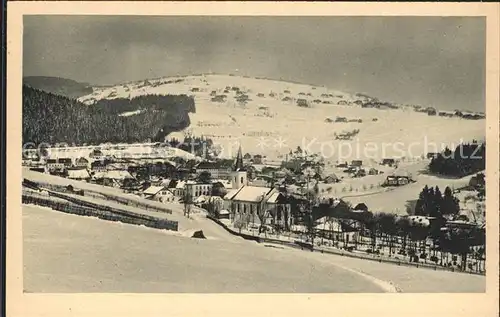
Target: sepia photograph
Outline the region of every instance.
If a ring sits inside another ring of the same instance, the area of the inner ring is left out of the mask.
[[[20,178],[8,183],[19,187],[22,230],[18,235],[22,249],[22,293],[31,294],[131,293],[136,294],[198,294],[467,293],[486,294],[487,275],[497,268],[487,265],[487,217],[498,210],[487,210],[486,186],[498,181],[498,172],[487,168],[486,154],[498,156],[498,135],[493,136],[491,149],[486,150],[487,116],[499,116],[487,109],[487,16],[226,15],[186,15],[82,14],[25,14],[22,21],[19,126],[22,149],[19,162]]]

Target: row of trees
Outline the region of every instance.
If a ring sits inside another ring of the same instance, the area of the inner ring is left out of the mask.
[[[446,187],[443,195],[440,190],[438,186],[429,188],[428,189],[427,184],[422,190],[419,195],[414,211],[415,215],[423,216],[427,216],[439,218],[450,215],[453,216],[457,215],[460,211],[459,200],[454,196],[450,187]]]
[[[65,142],[71,144],[100,144],[106,142],[141,142],[147,139],[153,139],[157,141],[163,141],[165,136],[172,132],[186,128],[190,125],[189,113],[194,111],[194,98],[186,96],[143,96],[132,99],[120,99],[116,101],[107,100],[101,101],[92,106],[85,105],[75,100],[38,90],[27,86],[23,86],[23,143],[32,142],[36,144]],[[118,116],[118,112],[141,109],[145,110],[138,114],[130,116]]]
[[[439,153],[433,158],[429,164],[429,171],[434,174],[457,177],[461,177],[475,173],[485,169],[486,149],[486,143],[479,143],[475,140],[471,143],[459,144],[454,151],[450,150],[448,147],[441,153]]]
[[[177,139],[178,138],[173,138],[168,142],[170,146],[175,147],[198,156],[208,159],[211,153],[216,154],[217,153],[213,153],[214,149],[214,143],[212,139],[205,137],[192,136],[188,135],[190,136],[186,136],[182,142]]]

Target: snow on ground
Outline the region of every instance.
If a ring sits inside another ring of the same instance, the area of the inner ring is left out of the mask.
[[[125,117],[139,114],[143,112],[143,110],[137,110],[135,111],[124,112],[122,113],[118,116],[123,116]]]
[[[396,266],[382,263],[284,248],[271,248],[243,240],[237,244],[221,240],[198,240],[174,235],[165,231],[71,215],[29,205],[23,207],[24,288],[26,292],[51,292],[55,293],[76,292],[193,292],[198,293],[219,292],[390,292],[398,289],[404,292],[484,292],[485,278],[480,276]]]
[[[406,201],[418,199],[418,195],[425,186],[432,187],[438,186],[442,193],[447,186],[451,188],[458,188],[467,185],[471,177],[469,176],[459,179],[449,179],[428,175],[418,175],[416,182],[408,185],[398,187],[394,187],[389,190],[378,192],[371,194],[359,193],[347,193],[344,199],[352,203],[354,207],[357,203],[365,203],[372,212],[387,212],[402,215],[407,214],[406,209]]]
[[[395,110],[383,110],[363,108],[357,106],[337,105],[342,101],[347,103],[365,98],[321,87],[271,80],[220,75],[184,76],[181,83],[173,83],[177,78],[164,78],[152,80],[145,87],[143,82],[125,84],[114,87],[97,88],[92,96],[84,96],[80,100],[91,105],[91,98],[97,99],[123,97],[127,98],[147,94],[187,94],[195,96],[196,112],[190,115],[191,124],[188,130],[195,134],[209,137],[222,146],[222,156],[234,156],[240,142],[245,152],[265,154],[269,158],[276,158],[300,146],[310,152],[322,152],[324,156],[333,160],[374,157],[378,160],[384,157],[418,156],[427,151],[433,152],[439,150],[446,145],[457,145],[460,140],[483,139],[485,135],[485,120],[464,120],[456,118],[447,118],[417,113],[406,107]],[[360,129],[357,138],[351,141],[337,141],[334,134]],[[236,94],[231,87],[237,87],[251,99],[244,105],[239,104],[235,99]],[[362,123],[354,122],[325,122],[328,118],[333,120],[337,117],[345,117],[349,120],[362,119]],[[213,90],[218,95],[227,95],[226,101],[221,102],[211,102]],[[308,99],[310,108],[298,107],[296,103],[297,99]],[[292,101],[282,101],[286,97],[291,97]],[[200,91],[191,91],[194,87]],[[314,103],[317,99],[322,103]],[[182,131],[177,136],[182,136]],[[227,86],[229,90],[224,92]]]
[[[57,147],[47,148],[48,155],[47,158],[55,159],[60,158],[70,158],[74,160],[81,157],[89,158],[94,149],[99,149],[104,156],[120,158],[139,159],[157,159],[161,161],[176,157],[180,157],[186,159],[200,159],[191,153],[172,147],[156,147],[154,143],[122,144],[113,144],[109,143],[98,146],[75,146]],[[37,150],[28,150],[25,152],[35,151]]]

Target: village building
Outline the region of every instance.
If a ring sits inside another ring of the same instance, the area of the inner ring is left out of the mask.
[[[96,148],[89,154],[89,158],[94,159],[92,160],[97,161],[103,160],[107,157],[104,154],[100,149]]]
[[[229,175],[232,169],[230,165],[226,162],[222,161],[214,162],[210,162],[206,161],[204,162],[200,162],[196,167],[196,174],[199,175],[204,172],[206,172],[210,173],[211,177],[215,179],[225,179],[229,178]]]
[[[195,201],[198,197],[203,196],[211,196],[213,183],[200,183],[192,181],[187,181],[184,185],[184,199],[185,199],[189,198],[191,202]]]
[[[409,184],[411,182],[411,178],[408,176],[390,175],[389,177],[388,175],[384,184],[386,186],[401,186]]]
[[[396,163],[394,158],[384,158],[381,163],[381,165],[392,166]]]
[[[175,196],[180,198],[184,196],[184,193],[186,181],[178,180],[173,180],[168,184],[168,188],[173,192]]]
[[[80,157],[75,160],[75,167],[84,168],[89,168],[89,160],[88,160],[84,157]]]
[[[92,180],[96,183],[101,185],[113,187],[120,187],[124,184],[126,180],[133,180],[134,178],[128,171],[122,170],[113,170],[111,171],[103,171],[97,172],[92,176]]]
[[[340,182],[340,180],[337,176],[336,174],[332,173],[330,174],[329,174],[325,177],[324,177],[323,181],[325,184],[336,183]]]
[[[60,165],[61,163],[64,169],[65,169],[73,167],[73,162],[71,158],[58,158],[57,160]]]
[[[90,167],[91,171],[94,172],[102,172],[107,171],[107,165],[111,164],[112,163],[108,160],[99,160],[91,162]]]
[[[354,160],[352,161],[350,166],[353,167],[361,167],[363,164],[362,160]]]
[[[62,170],[64,167],[65,166],[61,163],[59,163],[57,159],[47,159],[46,162],[47,171],[50,173]]]
[[[290,208],[290,204],[288,204],[284,195],[274,188],[251,186],[245,185],[240,188],[232,191],[224,197],[225,203],[225,209],[230,212],[230,220],[234,221],[237,219],[244,219],[249,223],[260,224],[261,222],[259,215],[263,215],[265,223],[262,224],[279,224],[284,222],[286,218],[285,213],[289,214]]]
[[[353,177],[365,177],[367,174],[365,169],[360,168],[356,170],[357,171],[353,173]]]
[[[355,211],[362,211],[367,212],[369,210],[366,204],[364,203],[359,203],[352,209]]]
[[[67,178],[75,180],[79,180],[86,181],[90,180],[91,177],[87,169],[83,168],[71,168],[67,169]]]
[[[165,186],[150,186],[142,192],[142,196],[146,199],[151,200],[162,202],[173,202],[175,198],[174,194],[170,189]]]
[[[229,211],[229,217],[233,222],[236,219],[243,219],[248,223],[260,223],[259,214],[261,212],[265,213],[265,218],[268,224],[279,224],[286,220],[285,213],[289,213],[290,207],[287,203],[284,195],[274,188],[259,186],[250,186],[247,177],[247,172],[243,166],[243,157],[240,146],[230,178],[232,189],[228,194],[224,196],[224,201],[225,209]]]

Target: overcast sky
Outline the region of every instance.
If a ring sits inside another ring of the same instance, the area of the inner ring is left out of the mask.
[[[24,76],[38,75],[63,77],[94,84],[109,84],[163,76],[206,72],[235,73],[236,68],[241,75],[267,77],[323,85],[334,89],[366,93],[386,100],[449,109],[484,110],[485,62],[485,22],[484,18],[397,17],[200,17],[24,16]]]

